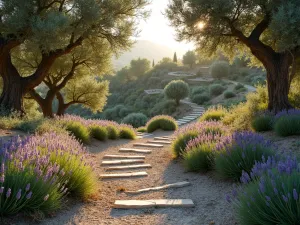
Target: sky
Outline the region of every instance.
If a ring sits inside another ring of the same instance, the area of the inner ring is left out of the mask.
[[[173,28],[169,26],[169,22],[167,18],[162,14],[165,10],[168,4],[169,0],[152,0],[152,3],[148,7],[151,11],[150,17],[145,21],[141,21],[139,26],[140,34],[138,39],[143,40],[148,40],[168,47],[174,49],[174,51],[185,52],[189,50],[193,50],[193,46],[191,43],[181,42],[177,42],[175,39],[175,32]]]

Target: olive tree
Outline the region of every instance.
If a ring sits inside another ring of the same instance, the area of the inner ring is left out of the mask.
[[[239,53],[246,53],[256,59],[265,69],[267,73],[268,93],[269,96],[268,109],[277,112],[281,110],[291,108],[288,97],[291,82],[295,74],[296,68],[296,61],[299,57],[300,53],[300,34],[299,30],[300,16],[299,12],[300,8],[299,0],[271,0],[267,1],[257,0],[209,0],[171,0],[166,11],[166,14],[176,31],[179,40],[186,40],[193,41],[198,45],[198,50],[210,56],[219,49],[223,50],[227,55],[232,57]]]
[[[135,34],[136,22],[147,14],[143,9],[147,4],[147,0],[52,0],[0,0],[0,74],[3,80],[3,89],[0,99],[0,106],[12,110],[23,111],[23,97],[27,93],[43,82],[49,71],[56,59],[70,53],[82,44],[84,40],[90,40],[91,42],[99,40],[107,40],[110,44],[112,51],[116,52],[121,49],[126,49],[131,46],[132,41],[131,37]],[[12,60],[12,55],[26,53],[31,51],[35,54],[40,54],[37,68],[30,73],[21,74],[20,69],[16,66]]]
[[[173,80],[175,81],[171,81],[164,89],[164,93],[167,98],[176,100],[175,101],[177,106],[179,105],[180,100],[185,98],[188,97],[189,93],[189,88],[188,84],[181,80]]]
[[[229,64],[225,61],[217,61],[213,63],[210,68],[210,73],[213,78],[217,79],[224,78],[229,76],[229,71],[230,69]]]

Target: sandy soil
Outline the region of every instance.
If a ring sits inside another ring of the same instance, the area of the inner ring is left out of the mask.
[[[169,148],[169,146],[159,149],[153,149],[152,153],[146,156],[146,163],[152,164],[152,169],[147,170],[149,176],[145,178],[122,180],[118,179],[114,180],[101,181],[101,186],[100,199],[91,201],[87,203],[78,203],[76,204],[71,201],[59,212],[52,218],[45,219],[38,224],[45,225],[84,224],[84,225],[115,224],[121,225],[126,224],[135,225],[152,224],[160,225],[164,224],[189,225],[206,225],[210,224],[223,225],[230,225],[237,224],[234,219],[232,208],[224,199],[224,195],[232,189],[232,183],[220,181],[211,174],[186,173],[183,168],[180,161],[172,160]],[[168,208],[160,209],[132,210],[112,209],[112,205],[116,199],[157,199],[160,198],[191,198],[195,204],[195,208],[182,208],[172,209]],[[100,166],[103,155],[108,154],[117,154],[120,147],[132,147],[132,142],[145,142],[151,138],[132,141],[131,142],[122,140],[103,143],[97,141],[93,141],[89,148],[92,154],[92,160],[96,160],[99,164],[96,170],[97,174],[105,173],[104,168]],[[134,190],[176,182],[188,181],[193,185],[186,187],[136,195],[128,195],[120,191],[121,189]],[[35,223],[32,220],[23,218],[11,219],[1,223],[22,225]],[[153,136],[162,136],[169,135],[172,133],[166,132],[158,132]]]

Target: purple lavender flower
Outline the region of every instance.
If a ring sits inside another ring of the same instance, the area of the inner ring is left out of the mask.
[[[9,198],[11,194],[11,190],[10,188],[7,190],[6,197]]]
[[[284,195],[282,195],[283,200],[286,202],[288,202],[288,198]]]
[[[4,191],[4,189],[3,185],[0,189],[0,193],[1,195]]]
[[[293,189],[293,196],[294,200],[296,200],[297,201],[299,197],[297,192],[296,189]]]
[[[32,195],[32,191],[31,191],[26,195],[26,199],[31,199]]]
[[[23,190],[19,189],[19,190],[17,193],[16,198],[18,201],[21,197],[21,191]]]
[[[30,189],[30,183],[28,183],[25,189],[25,190],[27,193]]]
[[[271,197],[270,197],[266,195],[265,197],[267,201],[271,201]]]

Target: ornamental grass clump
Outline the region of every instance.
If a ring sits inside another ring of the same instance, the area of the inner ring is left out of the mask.
[[[95,193],[95,189],[96,179],[93,172],[92,166],[86,162],[87,151],[73,138],[65,134],[48,133],[41,136],[32,136],[25,139],[15,138],[7,143],[2,144],[0,152],[0,215],[9,215],[21,212],[33,212],[38,210],[43,213],[50,213],[60,208],[65,195],[70,194],[78,197],[87,198]]]
[[[119,137],[122,139],[132,139],[132,140],[136,138],[137,136],[137,134],[135,130],[131,125],[124,124],[119,127]]]
[[[178,129],[178,126],[176,121],[173,117],[165,115],[159,115],[152,118],[148,121],[146,125],[147,128],[147,132],[150,133],[154,132],[156,130],[161,129],[165,131],[173,131]]]
[[[257,164],[253,169],[252,174],[255,181],[247,182],[249,179],[247,176],[243,179],[246,184],[241,187],[240,191],[236,192],[235,196],[227,196],[228,201],[233,201],[235,211],[240,224],[243,225],[264,224],[268,225],[279,224],[299,224],[300,218],[300,201],[299,197],[300,193],[300,167],[296,158],[287,157],[287,158],[279,161],[275,161],[274,158],[268,158],[268,160]]]
[[[266,141],[263,136],[253,133],[249,132],[233,133],[232,140],[230,143],[222,142],[218,143],[216,150],[220,153],[216,154],[215,167],[217,173],[220,177],[227,178],[237,181],[239,181],[243,171],[249,174],[251,170],[255,163],[261,161],[264,156],[266,158],[275,154],[275,150],[276,148],[270,141]]]
[[[79,141],[85,144],[88,144],[90,141],[90,133],[89,129],[82,124],[82,123],[74,121],[75,122],[68,122],[66,125],[66,130],[72,135]]]
[[[90,133],[92,137],[98,140],[102,141],[106,141],[108,138],[108,132],[106,128],[98,125],[93,125],[89,127]]]

